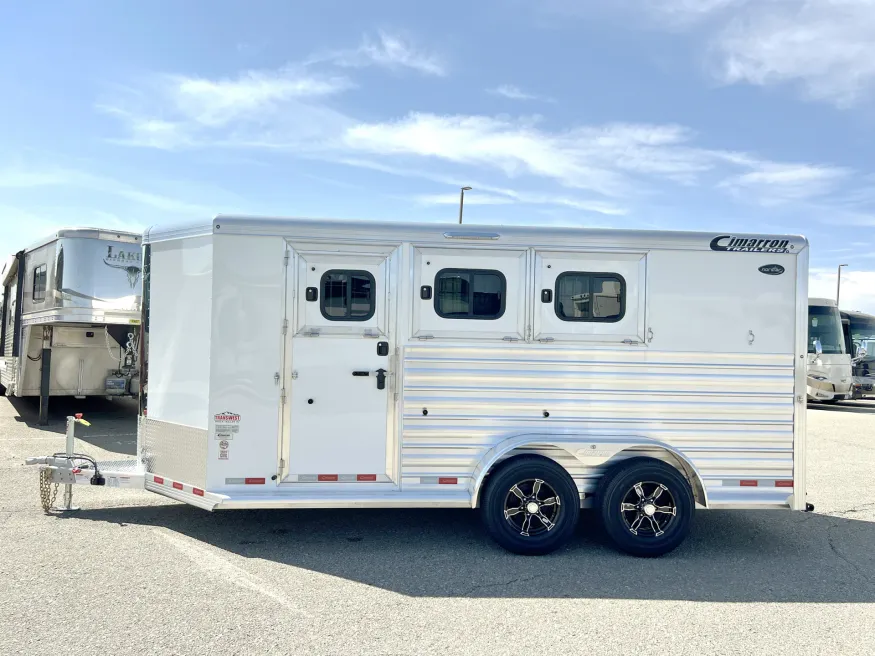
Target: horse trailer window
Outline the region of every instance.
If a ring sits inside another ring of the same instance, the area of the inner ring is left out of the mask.
[[[565,272],[556,277],[555,304],[555,311],[558,318],[564,321],[597,322],[619,322],[625,314],[626,292],[626,283],[621,275],[613,273]]]
[[[47,285],[47,266],[44,264],[34,268],[33,283],[33,289],[32,298],[33,302],[45,302]]]
[[[444,269],[436,273],[435,282],[436,290],[434,304],[436,313],[442,318],[458,319],[495,320],[504,315],[507,283],[504,275],[496,270]]]
[[[329,270],[322,276],[320,285],[321,289],[320,309],[323,317],[331,321],[365,321],[373,317],[375,310],[375,280],[372,274],[366,271],[354,270]]]

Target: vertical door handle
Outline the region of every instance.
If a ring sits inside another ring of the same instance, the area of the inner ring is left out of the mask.
[[[381,390],[385,389],[386,383],[386,370],[382,368],[376,370],[377,384],[377,389]]]

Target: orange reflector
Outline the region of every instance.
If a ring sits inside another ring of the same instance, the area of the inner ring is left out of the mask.
[[[204,491],[200,489],[197,488],[193,488],[192,490],[195,495],[203,497],[204,495]]]
[[[739,484],[741,485],[739,486],[750,486],[754,487],[758,486],[758,481],[756,480],[740,480]]]
[[[245,484],[265,484],[265,478],[245,478],[244,481]]]
[[[357,481],[368,482],[373,482],[377,480],[376,474],[358,474],[356,478]]]
[[[459,480],[455,477],[441,477],[439,478],[438,479],[438,483],[441,484],[457,484]]]
[[[163,484],[164,482],[164,477],[154,476],[154,482],[157,484]]]
[[[183,485],[182,483],[174,482],[172,483],[172,487],[179,490],[183,490]]]
[[[775,487],[782,487],[791,488],[795,485],[794,484],[793,480],[776,480],[775,483]]]
[[[316,479],[321,482],[329,482],[338,481],[338,474],[319,474]]]

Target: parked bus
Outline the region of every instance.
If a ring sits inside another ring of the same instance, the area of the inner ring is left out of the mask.
[[[809,401],[815,401],[831,404],[850,398],[852,385],[851,356],[847,351],[843,334],[841,316],[834,300],[821,298],[809,298],[808,303],[808,357],[807,388]]]
[[[859,312],[842,311],[841,315],[845,333],[846,350],[853,355],[852,362],[853,385],[852,398],[856,399],[875,398],[875,316]]]

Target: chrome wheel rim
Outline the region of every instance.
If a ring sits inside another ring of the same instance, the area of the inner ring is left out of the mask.
[[[504,505],[504,518],[513,531],[525,537],[532,537],[551,531],[556,525],[561,509],[561,501],[555,490],[547,483],[541,479],[526,479],[511,486],[505,498]]]
[[[620,506],[620,512],[627,529],[634,535],[641,538],[656,538],[661,536],[677,521],[677,504],[672,494],[664,484],[651,481],[640,481],[631,486],[623,497]]]

